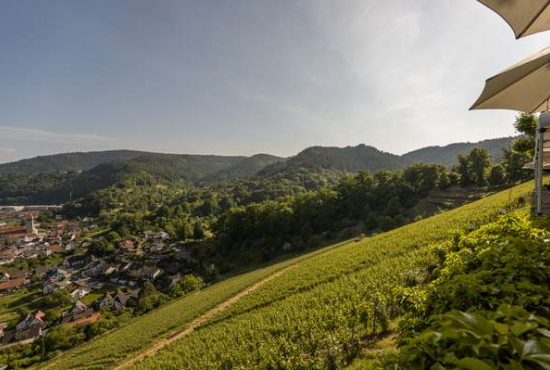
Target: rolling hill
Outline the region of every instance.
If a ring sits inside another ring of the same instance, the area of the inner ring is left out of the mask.
[[[451,167],[458,154],[467,152],[475,147],[487,148],[497,161],[501,156],[501,148],[509,146],[512,138],[504,138],[472,143],[462,143],[439,147],[424,148],[401,156],[381,151],[371,146],[361,145],[343,148],[318,146],[307,148],[295,156],[286,159],[266,154],[260,154],[249,157],[237,156],[166,154],[131,151],[115,151],[61,154],[34,158],[0,165],[0,203],[32,203],[37,202],[58,203],[67,202],[71,193],[75,199],[131,178],[153,179],[157,181],[185,181],[201,187],[246,178],[274,182],[284,181],[307,183],[307,188],[312,190],[329,181],[339,178],[346,173],[354,173],[365,170],[373,173],[383,169],[390,170],[401,169],[413,163],[437,163]]]
[[[312,171],[327,170],[331,170],[354,173],[365,170],[371,172],[376,172],[382,169],[393,170],[400,169],[410,163],[399,156],[381,151],[371,146],[360,145],[355,147],[347,147],[343,148],[331,147],[322,147],[318,146],[308,148],[296,155],[283,162],[276,163],[268,166],[258,173],[262,176],[271,176],[279,174],[282,172],[292,172],[300,169],[304,169]]]
[[[457,155],[466,153],[470,151],[474,148],[484,148],[488,150],[491,155],[494,162],[499,162],[502,158],[502,148],[509,148],[514,137],[506,137],[508,138],[503,138],[487,140],[475,143],[457,143],[444,146],[435,146],[419,149],[405,154],[400,157],[412,163],[418,163],[441,164],[447,167],[452,167],[456,162]]]
[[[115,150],[113,151],[83,152],[67,153],[43,156],[2,164],[0,164],[0,174],[17,173],[24,174],[51,173],[73,171],[83,171],[88,170],[101,164],[121,160],[129,160],[149,153],[146,152],[127,150]]]
[[[242,160],[228,167],[206,176],[203,180],[204,182],[209,183],[221,181],[228,181],[246,177],[250,177],[255,175],[266,167],[277,163],[284,162],[284,158],[274,156],[266,154],[257,154]]]

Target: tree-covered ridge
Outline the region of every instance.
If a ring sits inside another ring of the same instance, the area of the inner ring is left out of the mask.
[[[23,174],[52,173],[74,171],[83,171],[88,170],[101,164],[118,160],[129,160],[147,154],[147,152],[127,150],[114,150],[112,151],[84,152],[67,153],[43,156],[18,161],[4,164],[0,164],[0,174],[7,174],[14,173]]]
[[[383,152],[371,146],[359,145],[358,146],[341,148],[333,147],[323,147],[317,146],[308,148],[284,162],[278,163],[267,167],[259,174],[265,176],[271,176],[282,172],[291,173],[300,169],[307,169],[313,171],[325,169],[355,173],[363,171],[375,172],[382,169],[395,170],[403,167],[409,163],[396,155]]]
[[[502,149],[509,149],[514,138],[512,137],[505,137],[507,138],[502,138],[486,140],[475,143],[457,143],[444,146],[433,146],[420,149],[405,154],[401,157],[413,163],[430,163],[441,164],[447,167],[450,167],[455,164],[456,158],[459,154],[464,154],[469,152],[475,148],[480,148],[487,149],[495,162],[499,162],[503,157]]]
[[[284,161],[286,159],[279,157],[266,154],[257,154],[244,159],[227,168],[222,169],[210,175],[206,176],[202,181],[206,183],[211,183],[235,180],[241,178],[251,177],[255,175],[266,167],[273,164]]]

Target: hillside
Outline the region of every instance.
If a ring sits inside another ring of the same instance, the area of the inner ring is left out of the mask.
[[[402,156],[404,160],[415,163],[420,163],[441,164],[447,167],[453,166],[456,162],[457,155],[466,153],[470,151],[474,148],[484,148],[488,150],[491,155],[494,162],[499,162],[502,158],[502,148],[509,148],[513,139],[511,136],[506,138],[502,138],[487,140],[475,143],[456,143],[445,146],[433,146],[420,149],[407,153]]]
[[[241,179],[247,179],[247,191],[257,193],[260,189],[271,188],[270,193],[285,196],[304,190],[309,191],[336,183],[344,174],[362,171],[376,172],[380,170],[393,170],[402,169],[413,163],[436,163],[450,167],[455,163],[457,154],[469,151],[475,147],[487,148],[496,160],[501,159],[501,148],[509,145],[511,138],[503,138],[474,143],[462,143],[441,147],[424,148],[401,156],[383,152],[371,146],[362,145],[342,148],[318,146],[307,148],[295,156],[286,159],[266,154],[260,154],[249,157],[233,156],[168,154],[122,151],[79,153],[70,153],[41,157],[0,165],[0,203],[62,203],[68,201],[72,193],[73,199],[86,196],[98,190],[104,189],[127,179],[137,179],[169,182],[183,181],[202,188],[223,183],[234,183]],[[257,199],[266,199],[260,194]],[[81,173],[73,172],[82,169]]]
[[[251,177],[255,175],[266,167],[286,160],[283,158],[265,154],[257,154],[242,160],[229,167],[216,172],[205,177],[203,181],[207,183],[211,183],[221,181],[228,181],[242,178]]]
[[[492,221],[505,209],[510,210],[518,204],[518,199],[525,199],[533,188],[529,183],[425,220],[370,238],[337,245],[223,281],[197,293],[189,295],[133,321],[122,328],[108,333],[45,364],[40,369],[82,369],[111,368],[141,353],[152,345],[182,332],[194,318],[229,299],[247,287],[270,276],[277,275],[254,291],[229,304],[227,308],[202,325],[200,329],[163,348],[154,357],[150,357],[132,367],[137,369],[274,368],[342,368],[361,355],[363,346],[372,346],[387,333],[390,320],[395,319],[400,311],[397,305],[396,288],[409,286],[421,278],[418,271],[425,267],[431,252],[430,245],[438,245],[454,236],[456,231],[475,228]]]
[[[399,169],[410,163],[400,157],[389,153],[383,152],[371,146],[359,145],[358,146],[341,148],[333,147],[311,147],[306,149],[295,156],[290,158],[284,162],[278,163],[268,166],[258,174],[262,176],[271,176],[278,175],[282,173],[290,173],[304,169],[315,172],[322,170],[334,170],[334,171],[355,173],[361,171],[376,172],[383,169],[392,170]]]
[[[147,154],[147,152],[126,150],[115,150],[113,151],[83,152],[67,153],[37,157],[4,164],[0,164],[0,174],[17,173],[25,174],[50,173],[72,171],[83,171],[88,170],[101,164],[121,160],[129,160]]]

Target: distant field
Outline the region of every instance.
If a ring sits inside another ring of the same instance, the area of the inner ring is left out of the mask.
[[[394,288],[412,278],[416,270],[423,266],[426,246],[450,238],[456,230],[473,228],[490,221],[521,197],[526,200],[533,184],[525,184],[460,208],[360,242],[344,245],[308,259],[239,301],[233,306],[189,336],[169,346],[133,367],[135,369],[261,369],[334,368],[344,367],[355,358],[366,340],[380,330],[395,304]]]

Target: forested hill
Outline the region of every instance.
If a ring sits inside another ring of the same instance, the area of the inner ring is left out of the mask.
[[[450,167],[456,163],[457,155],[469,152],[474,148],[484,148],[488,150],[492,157],[493,161],[499,162],[502,157],[502,148],[509,148],[514,137],[508,137],[504,138],[492,139],[474,143],[456,143],[445,146],[433,146],[420,149],[404,154],[401,158],[413,163],[441,164],[447,167]]]
[[[457,154],[468,152],[475,147],[488,149],[494,161],[499,161],[502,156],[501,147],[509,148],[512,137],[481,141],[477,143],[458,143],[445,146],[427,147],[399,156],[381,151],[371,146],[362,145],[344,148],[315,146],[306,149],[288,160],[267,154],[260,154],[249,157],[241,156],[233,156],[169,154],[158,154],[140,151],[124,150],[66,153],[32,158],[4,164],[0,164],[0,174],[16,173],[21,174],[55,173],[73,171],[86,171],[102,164],[118,161],[132,161],[131,166],[153,171],[155,175],[166,177],[183,177],[189,179],[207,178],[211,180],[231,180],[237,178],[252,176],[261,171],[265,176],[298,168],[313,170],[329,169],[350,172],[365,170],[375,172],[381,169],[393,170],[402,168],[411,163],[432,163],[450,166],[455,163]]]
[[[72,171],[85,171],[104,163],[120,160],[129,160],[149,153],[146,152],[127,150],[116,150],[112,151],[80,152],[57,154],[53,155],[41,156],[9,163],[0,164],[0,174],[15,173],[25,174],[48,173],[52,173]]]
[[[206,186],[224,182],[235,183],[241,179],[246,179],[245,186],[250,191],[270,189],[270,193],[285,196],[300,189],[313,190],[334,183],[346,173],[356,173],[361,171],[398,170],[414,163],[432,163],[450,166],[455,163],[457,154],[464,153],[475,147],[488,149],[496,162],[501,158],[501,147],[509,147],[512,138],[503,138],[474,143],[453,144],[445,147],[433,147],[422,149],[400,156],[381,151],[371,146],[362,145],[342,148],[317,146],[308,148],[293,157],[286,159],[264,154],[249,157],[241,156],[191,155],[179,154],[163,154],[121,150],[115,151],[63,154],[41,157],[0,165],[0,202],[7,203],[51,202],[60,203],[66,202],[72,194],[73,198],[82,197],[124,181],[175,182],[184,181],[191,185]]]
[[[274,156],[266,154],[258,154],[242,160],[229,167],[216,172],[210,175],[206,176],[205,181],[206,182],[228,181],[253,176],[268,166],[276,163],[285,162],[284,158]]]
[[[277,163],[267,167],[258,174],[265,176],[270,176],[278,174],[282,172],[293,172],[294,170],[303,169],[314,171],[325,170],[334,170],[355,173],[362,171],[376,172],[382,169],[396,170],[404,167],[411,162],[399,156],[381,151],[371,146],[360,145],[353,147],[338,148],[336,147],[323,147],[317,146],[308,148],[284,162]]]

